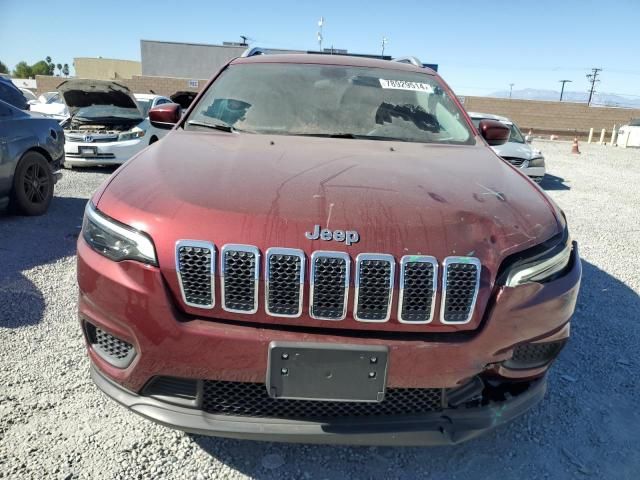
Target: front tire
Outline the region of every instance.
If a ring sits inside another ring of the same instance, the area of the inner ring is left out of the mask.
[[[44,214],[47,210],[53,197],[54,181],[50,166],[45,157],[41,154],[37,152],[27,152],[19,162],[14,175],[12,196],[11,203],[14,210],[19,214],[29,216],[36,216]]]

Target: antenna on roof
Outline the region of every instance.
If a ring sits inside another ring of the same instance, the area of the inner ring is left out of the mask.
[[[242,44],[244,46],[249,44],[247,43],[255,40],[245,35],[240,35],[241,41],[241,46]]]

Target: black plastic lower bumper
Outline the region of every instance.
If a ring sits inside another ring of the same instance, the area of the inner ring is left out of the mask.
[[[500,402],[493,402],[483,407],[447,409],[419,416],[382,419],[364,419],[364,421],[342,422],[334,424],[291,420],[211,415],[197,409],[177,406],[129,391],[106,377],[92,365],[91,376],[98,387],[106,394],[131,410],[158,423],[191,433],[232,438],[282,442],[366,445],[444,445],[464,442],[519,416],[541,401],[546,391],[546,377],[533,381],[525,392]]]

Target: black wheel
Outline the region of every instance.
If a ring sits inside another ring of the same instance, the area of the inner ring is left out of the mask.
[[[13,209],[19,214],[30,216],[42,215],[46,212],[52,199],[53,195],[54,181],[51,169],[45,157],[39,153],[35,152],[27,152],[19,162],[14,175],[12,198],[11,200]]]
[[[156,136],[152,136],[150,140],[149,145],[150,145],[158,141],[158,138]]]

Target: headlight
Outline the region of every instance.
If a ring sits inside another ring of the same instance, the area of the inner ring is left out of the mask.
[[[82,230],[83,237],[95,251],[114,261],[133,260],[152,265],[157,266],[157,261],[153,242],[146,234],[107,217],[96,210],[92,203],[88,202],[85,212]]]
[[[529,161],[529,167],[543,167],[545,166],[545,162],[544,158],[542,155],[538,156],[537,156]]]
[[[134,130],[127,132],[119,134],[118,139],[118,141],[121,141],[130,140],[142,137],[145,135],[145,130],[139,129],[138,130]]]
[[[551,248],[540,251],[528,257],[515,259],[508,268],[505,273],[504,285],[512,287],[532,282],[543,282],[551,280],[557,274],[563,271],[568,265],[571,257],[572,249],[572,243],[566,230],[560,242]]]

